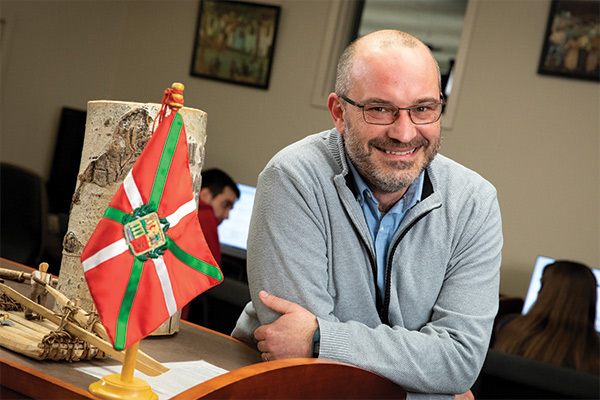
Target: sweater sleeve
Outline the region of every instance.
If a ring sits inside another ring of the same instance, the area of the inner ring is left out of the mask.
[[[270,323],[278,318],[279,314],[265,307],[258,298],[258,291],[263,290],[301,305],[317,315],[325,316],[329,319],[335,320],[333,313],[333,300],[327,290],[329,284],[327,239],[321,216],[314,213],[318,208],[314,193],[309,193],[302,185],[276,168],[269,168],[261,174],[251,221],[248,242],[248,273],[250,293],[259,320],[262,325]]]

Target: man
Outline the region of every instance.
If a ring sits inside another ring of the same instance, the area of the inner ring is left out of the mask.
[[[248,244],[248,276],[252,300],[241,315],[232,336],[257,346],[265,361],[295,357],[319,357],[349,363],[385,376],[405,388],[411,397],[423,394],[428,398],[467,392],[477,377],[484,360],[498,303],[498,289],[502,239],[500,212],[494,187],[475,173],[437,153],[440,143],[441,94],[439,69],[428,48],[414,37],[398,31],[379,31],[353,42],[339,60],[335,92],[329,96],[328,105],[336,128],[306,138],[279,152],[260,174]]]
[[[240,196],[240,192],[235,182],[231,177],[221,170],[217,169],[210,169],[202,172],[202,182],[198,202],[198,219],[208,246],[216,262],[221,265],[221,252],[218,231],[218,227],[223,221],[229,217],[229,213]],[[205,296],[201,294],[194,299],[182,309],[181,319],[187,320],[193,322],[199,323],[203,320],[201,314],[204,307]]]
[[[210,169],[202,172],[202,183],[198,203],[198,218],[208,245],[216,261],[220,264],[221,259],[220,246],[218,234],[218,227],[223,221],[229,217],[229,213],[240,196],[240,192],[236,184],[232,178],[224,172],[218,169]]]

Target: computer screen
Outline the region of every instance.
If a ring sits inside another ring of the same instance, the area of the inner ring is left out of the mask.
[[[223,221],[218,227],[219,239],[221,246],[221,253],[241,258],[245,258],[248,233],[256,189],[255,187],[242,184],[237,184],[240,191],[240,197],[236,202],[233,208],[229,213],[229,218]]]
[[[523,315],[527,314],[535,302],[539,291],[541,287],[541,279],[544,268],[555,261],[555,259],[543,256],[538,256],[536,260],[526,297],[524,303],[522,313]],[[596,279],[597,287],[597,295],[596,314],[595,327],[596,331],[600,332],[600,271],[599,269],[591,268],[592,271]]]

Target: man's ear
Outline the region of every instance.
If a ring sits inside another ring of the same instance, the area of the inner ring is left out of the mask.
[[[209,188],[207,187],[203,187],[205,188],[201,188],[199,195],[200,199],[204,202],[208,204],[213,200],[213,197],[211,192]]]
[[[339,132],[343,134],[345,129],[344,110],[342,104],[342,100],[336,93],[331,93],[328,98],[328,107],[332,116],[334,124],[336,128]]]

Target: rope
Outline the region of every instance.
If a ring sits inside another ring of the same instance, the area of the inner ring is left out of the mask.
[[[61,321],[57,329],[51,332],[42,339],[40,346],[43,350],[42,354],[42,358],[56,360],[64,360],[72,362],[89,359],[96,357],[103,357],[105,353],[94,347],[93,347],[86,341],[72,335],[64,329],[68,321],[79,325],[72,316],[77,312],[77,308],[73,306],[70,303],[63,307],[63,313],[61,317]],[[84,329],[91,331],[93,324],[99,321],[97,313],[93,311]]]
[[[11,298],[4,293],[0,293],[0,310],[5,311],[23,311],[23,309],[22,305]]]
[[[88,313],[89,317],[86,326],[83,328],[91,332],[93,328],[96,323],[100,322],[100,319],[98,313],[95,311]]]

